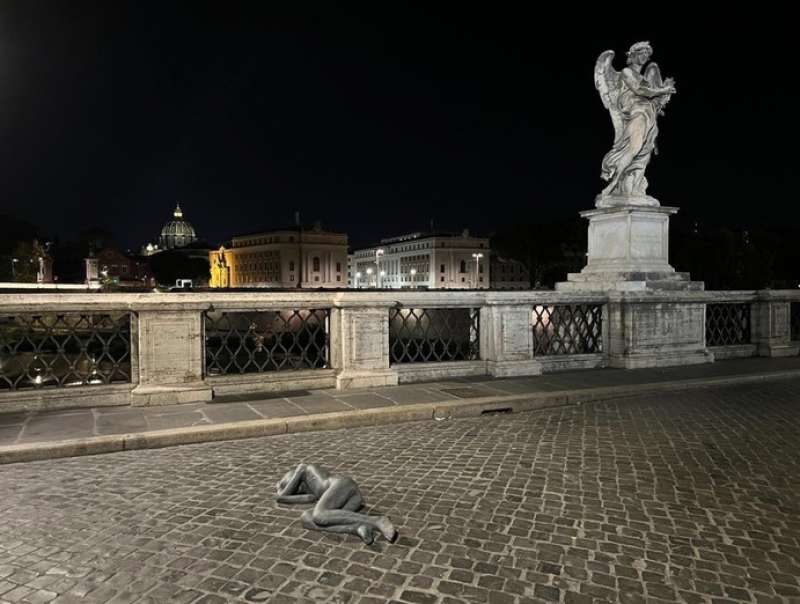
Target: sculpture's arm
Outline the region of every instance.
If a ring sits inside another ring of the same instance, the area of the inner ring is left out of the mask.
[[[317,501],[317,497],[313,494],[300,494],[298,495],[280,495],[275,498],[278,503],[312,503]]]
[[[669,85],[662,87],[650,87],[639,81],[634,77],[629,68],[627,68],[622,71],[622,78],[625,83],[632,91],[638,95],[650,98],[661,96],[675,92],[675,89],[673,85]]]
[[[283,489],[278,492],[278,498],[294,494],[297,490],[302,480],[306,470],[306,464],[299,464]]]

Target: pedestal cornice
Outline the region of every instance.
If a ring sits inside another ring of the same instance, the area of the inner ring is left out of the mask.
[[[600,207],[580,212],[580,216],[589,219],[593,217],[621,213],[629,214],[633,213],[674,215],[679,211],[679,207],[665,206],[659,206],[621,205],[619,206]]]

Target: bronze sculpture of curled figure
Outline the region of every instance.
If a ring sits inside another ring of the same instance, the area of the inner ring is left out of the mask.
[[[299,464],[295,469],[287,472],[277,485],[277,495],[276,499],[278,503],[315,503],[315,507],[302,513],[302,524],[306,529],[358,535],[366,544],[373,544],[376,532],[380,534],[388,541],[394,543],[398,537],[398,532],[386,516],[372,516],[358,512],[365,504],[355,481],[347,476],[331,476],[322,468],[309,464]]]

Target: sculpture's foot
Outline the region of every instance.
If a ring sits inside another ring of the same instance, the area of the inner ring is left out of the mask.
[[[374,535],[372,527],[365,524],[360,524],[357,528],[356,532],[365,544],[370,545],[374,542]]]
[[[391,543],[396,542],[399,536],[398,532],[388,518],[382,516],[376,523],[385,539]]]

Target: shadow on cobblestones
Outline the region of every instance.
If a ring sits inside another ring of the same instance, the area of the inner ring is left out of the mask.
[[[387,426],[140,451],[0,467],[0,602],[303,602],[378,603],[604,601],[639,602],[800,601],[800,381],[773,384],[702,390],[508,416]],[[303,530],[296,509],[273,503],[273,486],[286,469],[302,459],[313,459],[334,471],[352,475],[361,486],[372,512],[389,515],[401,530],[400,542],[366,547],[357,539]]]

